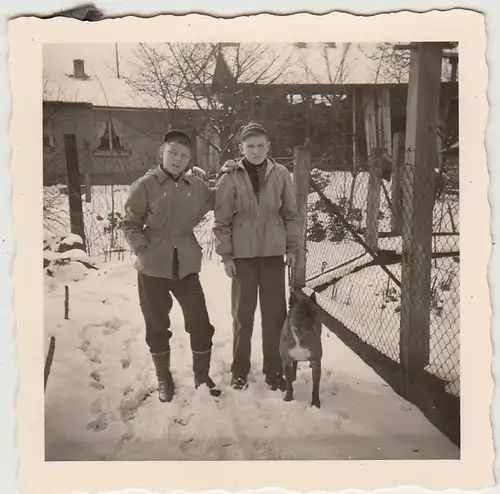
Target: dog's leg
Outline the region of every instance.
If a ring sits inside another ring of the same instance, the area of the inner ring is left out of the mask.
[[[312,397],[311,406],[315,407],[320,408],[321,404],[320,403],[319,394],[321,375],[321,361],[318,360],[311,362],[313,386],[312,387]]]
[[[293,400],[293,362],[283,362],[283,366],[284,374],[286,385],[286,391],[285,395],[284,400],[288,402]]]
[[[293,368],[293,372],[292,374],[293,378],[293,382],[295,382],[297,377],[297,369],[298,365],[297,361],[293,361],[293,365],[292,363]]]

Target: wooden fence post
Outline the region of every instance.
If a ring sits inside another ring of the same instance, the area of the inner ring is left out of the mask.
[[[301,239],[293,279],[295,288],[302,288],[305,286],[306,274],[306,241],[307,233],[306,229],[307,225],[307,203],[309,191],[309,182],[311,167],[311,158],[310,149],[305,146],[296,146],[294,152],[294,179],[296,190],[296,198],[301,228]]]
[[[401,235],[402,215],[402,180],[404,164],[404,153],[405,135],[402,131],[398,133],[394,134],[392,154],[393,158],[394,166],[391,185],[391,199],[392,205],[391,228],[392,233],[399,235]]]
[[[77,146],[76,142],[76,138],[74,134],[64,134],[64,140],[66,164],[67,184],[69,202],[71,233],[79,235],[83,242],[84,250],[86,245],[85,236],[83,215],[81,193],[81,188]]]
[[[375,90],[363,90],[363,103],[367,149],[369,178],[367,194],[366,231],[365,236],[366,242],[372,250],[377,251],[378,247],[378,231],[380,203],[381,177],[381,170],[376,166],[377,162],[374,158],[374,149],[378,147],[380,135],[377,119],[377,98]]]
[[[430,354],[431,266],[432,229],[434,198],[434,171],[437,161],[436,137],[438,124],[442,58],[441,47],[438,43],[421,43],[413,46],[411,55],[410,76],[408,91],[406,126],[406,152],[403,176],[403,214],[402,237],[403,246],[402,267],[401,320],[400,343],[400,361],[406,376],[407,390],[412,375],[422,370],[429,364]]]
[[[91,203],[92,199],[92,184],[91,173],[92,157],[91,159],[92,154],[90,149],[90,145],[88,141],[84,139],[83,144],[83,170],[85,190],[85,199],[86,203]]]
[[[379,221],[382,180],[382,162],[384,153],[390,154],[392,150],[390,112],[390,94],[388,88],[383,88],[376,90],[364,90],[363,95],[366,139],[367,143],[369,174],[369,179],[367,195],[366,241],[372,250],[378,251]]]

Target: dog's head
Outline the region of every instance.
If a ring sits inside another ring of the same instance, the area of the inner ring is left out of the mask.
[[[288,317],[290,326],[299,334],[305,335],[314,333],[319,331],[321,327],[320,315],[316,301],[316,297],[314,292],[310,297],[299,297],[293,291],[290,295],[289,304],[289,312]]]

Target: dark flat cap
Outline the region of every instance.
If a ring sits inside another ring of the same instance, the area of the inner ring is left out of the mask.
[[[164,143],[173,141],[174,140],[179,140],[186,141],[189,145],[189,147],[193,147],[191,139],[186,133],[182,131],[177,129],[175,129],[168,131],[165,135],[163,141]]]

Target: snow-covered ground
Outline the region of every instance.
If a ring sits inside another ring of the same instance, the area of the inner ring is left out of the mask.
[[[229,388],[232,335],[229,305],[230,283],[217,259],[205,262],[201,274],[211,318],[216,328],[213,356],[212,375],[224,393],[216,402],[205,389],[194,390],[188,337],[184,331],[181,310],[175,303],[172,314],[173,346],[172,365],[178,393],[171,404],[159,403],[155,390],[155,375],[144,339],[143,322],[137,299],[136,276],[131,260],[126,257],[124,261],[103,262],[96,260],[99,270],[86,270],[78,263],[61,267],[45,280],[45,327],[47,343],[51,335],[56,337],[55,355],[46,391],[46,460],[266,460],[289,459],[386,459],[459,458],[459,450],[426,420],[421,412],[393,392],[387,384],[325,328],[323,335],[324,353],[321,389],[322,409],[312,409],[309,405],[311,386],[310,368],[300,366],[294,402],[284,403],[281,392],[273,392],[264,384],[261,369],[260,315],[256,316],[250,387],[242,393]],[[64,320],[64,285],[68,285],[70,297],[69,320]]]
[[[92,203],[83,203],[87,241],[90,245],[91,260],[100,270],[87,269],[82,263],[78,252],[44,251],[54,276],[45,278],[45,329],[47,345],[51,335],[56,337],[55,356],[46,391],[46,460],[159,460],[366,459],[459,458],[459,450],[426,420],[420,411],[400,397],[334,335],[324,328],[323,338],[324,352],[320,410],[310,408],[311,376],[308,367],[299,368],[295,403],[284,403],[280,392],[271,392],[263,382],[259,312],[256,316],[251,384],[245,392],[235,392],[229,387],[232,334],[230,310],[230,283],[213,252],[212,216],[195,232],[204,250],[202,279],[212,320],[217,329],[214,341],[212,375],[224,393],[217,402],[204,389],[194,391],[189,344],[179,306],[175,304],[172,312],[173,338],[173,371],[179,392],[171,404],[162,404],[157,399],[153,366],[144,339],[143,321],[138,302],[135,271],[128,251],[120,262],[117,255],[111,255],[110,210],[122,214],[128,187],[109,187],[92,187]],[[372,324],[367,324],[366,340],[385,337],[385,346],[397,356],[399,314],[394,311],[397,302],[388,299],[381,309],[387,275],[380,275],[380,268],[369,268],[340,281],[335,292],[328,290],[318,296],[319,302],[346,323],[359,325],[360,309],[369,300],[369,310],[364,311]],[[328,242],[308,243],[308,277],[363,252],[357,244],[347,240],[341,245]],[[46,230],[57,236],[68,234],[67,197],[54,188],[45,189],[44,202],[48,208],[44,216]],[[433,344],[437,353],[449,336],[434,316]],[[327,194],[333,198],[350,190],[350,174],[345,174]],[[358,177],[354,205],[364,207],[366,178]],[[444,280],[458,305],[458,267],[456,277]],[[64,319],[64,285],[70,288],[69,320]],[[121,234],[115,231],[114,248],[124,246]],[[440,271],[455,273],[454,267],[442,265]],[[73,262],[66,266],[55,263],[69,257]],[[451,334],[451,344],[459,339]],[[399,276],[398,267],[390,267]]]

